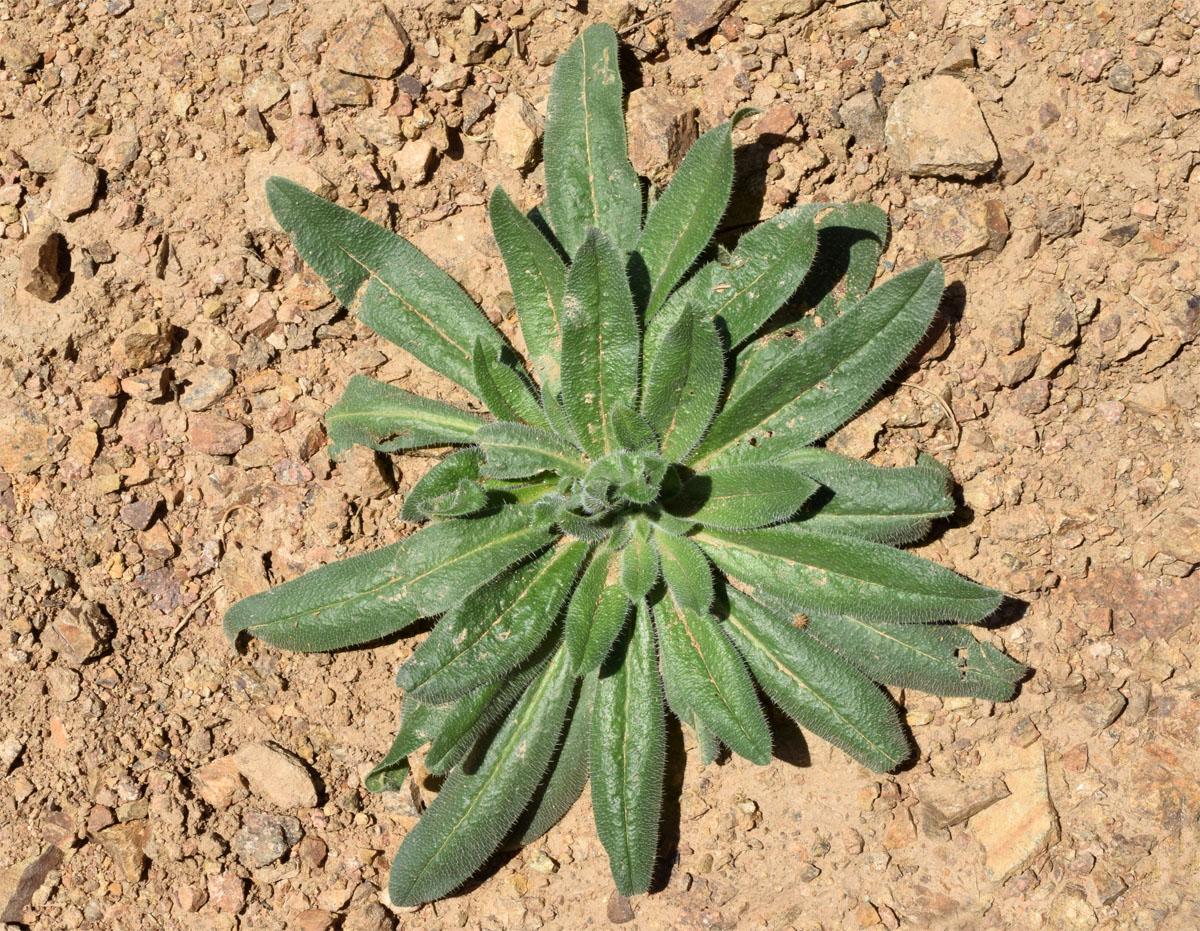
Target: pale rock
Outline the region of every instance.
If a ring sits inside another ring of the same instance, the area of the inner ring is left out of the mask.
[[[974,68],[976,64],[975,51],[970,39],[964,36],[956,41],[937,67],[936,72],[949,73],[958,72]]]
[[[428,140],[423,137],[407,141],[394,157],[395,172],[398,179],[407,187],[419,186],[425,182],[436,159],[436,150]]]
[[[97,839],[106,852],[117,866],[122,878],[132,883],[140,882],[145,869],[146,859],[145,847],[149,838],[149,822],[145,820],[137,820],[113,825],[100,831],[97,835]]]
[[[322,197],[332,199],[336,194],[336,187],[307,162],[293,158],[278,150],[274,149],[266,152],[253,152],[247,155],[245,173],[245,191],[248,202],[246,209],[247,222],[253,228],[268,228],[282,232],[281,228],[275,220],[266,198],[265,186],[268,179],[275,176],[287,179]]]
[[[317,804],[317,790],[314,780],[301,760],[271,742],[256,742],[244,746],[235,753],[233,758],[242,776],[246,778],[252,792],[281,808],[311,808]]]
[[[991,879],[997,882],[1003,882],[1026,869],[1059,840],[1058,816],[1050,796],[1044,751],[1040,740],[1024,748],[1014,747],[1009,750],[1012,759],[1004,768],[1004,780],[1012,795],[994,803],[970,819],[971,830],[985,850],[985,866]]]
[[[246,784],[232,755],[228,755],[215,759],[193,771],[189,777],[193,787],[203,800],[216,809],[227,809],[233,802],[236,795]]]
[[[859,35],[868,30],[885,26],[888,21],[883,4],[877,0],[867,0],[836,10],[832,19],[834,29],[844,35],[851,37]]]
[[[938,830],[962,823],[1011,794],[1003,780],[998,778],[985,782],[965,783],[953,778],[926,778],[915,785],[914,790],[921,803],[922,821],[928,832],[930,828]]]
[[[392,493],[394,486],[387,460],[375,451],[356,444],[347,452],[339,463],[339,474],[348,494],[355,497],[368,498],[380,498]]]
[[[975,195],[960,195],[955,197],[919,199],[913,203],[918,212],[918,240],[923,253],[929,256],[944,259],[974,254],[987,247],[991,239],[988,224],[988,212],[984,201]]]
[[[747,22],[769,27],[788,17],[806,16],[823,4],[826,0],[743,0],[736,13]]]
[[[541,116],[531,104],[518,94],[510,92],[495,110],[492,135],[496,142],[500,159],[510,167],[520,171],[531,169],[537,162],[540,150],[544,122]]]
[[[910,85],[902,90],[890,108],[885,130],[889,148],[899,167],[914,177],[936,176],[974,178],[987,173],[996,165],[999,156],[995,143],[974,95],[964,82],[947,75],[939,75]]]
[[[687,101],[664,92],[657,87],[635,89],[628,96],[626,120],[630,160],[638,173],[660,184],[667,180],[698,136],[697,121],[698,109]]]
[[[19,399],[0,399],[0,470],[12,475],[33,473],[52,462],[49,427],[43,412]]]
[[[349,23],[334,36],[325,57],[327,63],[344,72],[378,78],[393,78],[403,67],[411,52],[411,39],[386,6],[380,5],[370,18]]]
[[[247,104],[255,107],[261,112],[265,112],[285,98],[289,92],[289,85],[277,71],[266,71],[259,75],[245,91],[245,100]]]
[[[66,605],[43,634],[43,643],[74,666],[79,666],[100,655],[106,647],[112,635],[112,626],[102,609],[94,603],[86,602],[79,605]]]
[[[60,164],[53,180],[52,191],[48,206],[49,212],[60,220],[68,220],[91,209],[95,201],[99,186],[99,173],[95,167],[77,156],[70,155]]]

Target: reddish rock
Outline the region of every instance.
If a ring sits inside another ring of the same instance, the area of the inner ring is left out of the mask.
[[[196,413],[189,417],[188,438],[193,448],[202,453],[215,456],[230,456],[238,452],[249,440],[249,429],[244,425],[213,413]]]
[[[658,87],[636,89],[629,94],[626,118],[630,160],[639,174],[650,178],[660,184],[666,181],[698,136],[696,117],[699,110],[686,100],[668,94]]]
[[[32,233],[26,245],[22,248],[18,279],[18,288],[40,300],[51,301],[57,296],[65,279],[65,270],[62,260],[65,244],[63,237],[56,231],[44,230]]]
[[[326,62],[343,72],[381,78],[392,78],[402,69],[411,52],[411,39],[386,7],[380,5],[370,18],[349,23],[335,35],[325,56]]]
[[[686,40],[691,40],[716,27],[720,22],[737,4],[738,0],[675,0],[672,12],[672,18],[677,35]]]
[[[228,872],[209,874],[207,881],[207,891],[209,904],[218,910],[235,914],[239,913],[245,905],[245,880],[240,877]]]
[[[245,783],[232,756],[225,756],[214,760],[193,771],[189,776],[192,785],[203,800],[216,809],[225,809],[231,805],[237,792],[244,787]]]

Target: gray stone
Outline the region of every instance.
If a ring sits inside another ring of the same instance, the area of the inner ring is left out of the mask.
[[[16,863],[0,872],[0,921],[11,922],[22,922],[25,911],[30,905],[34,895],[45,882],[50,872],[58,867],[63,857],[63,852],[55,846],[46,846],[41,853]]]
[[[179,403],[184,410],[194,412],[206,410],[226,395],[233,388],[234,380],[232,371],[225,367],[203,365],[193,371],[190,376],[190,383],[181,396]]]
[[[244,865],[251,868],[260,868],[280,860],[302,839],[303,833],[300,821],[295,817],[250,810],[242,819],[242,826],[231,840],[231,848]]]
[[[870,90],[864,90],[843,102],[839,108],[838,113],[844,127],[852,133],[857,143],[878,146],[882,145],[884,137],[885,115],[877,97]]]
[[[1134,93],[1135,87],[1135,79],[1133,69],[1130,65],[1124,62],[1115,64],[1109,74],[1108,83],[1111,88],[1121,93],[1130,94]]]
[[[899,168],[914,177],[934,176],[975,178],[990,171],[998,162],[998,151],[974,94],[961,80],[947,75],[939,75],[910,85],[903,89],[890,108],[885,129],[889,149]]]

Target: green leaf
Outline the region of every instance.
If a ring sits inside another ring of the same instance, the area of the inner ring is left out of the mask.
[[[550,426],[524,371],[518,371],[516,367],[491,357],[481,342],[477,341],[475,348],[474,369],[479,395],[497,420],[529,424],[547,430]]]
[[[707,613],[712,604],[713,590],[712,568],[700,548],[689,538],[665,533],[656,528],[653,532],[653,542],[659,554],[663,578],[674,597],[683,608],[700,614]]]
[[[744,234],[727,262],[713,261],[701,267],[687,291],[695,307],[705,316],[717,319],[718,327],[726,331],[729,347],[736,347],[758,331],[796,291],[812,266],[817,250],[818,233],[813,219],[824,205],[812,204],[785,210]]]
[[[780,465],[755,464],[728,466],[693,475],[684,484],[679,494],[665,503],[671,513],[703,525],[729,530],[746,530],[778,523],[792,516],[819,487],[816,481],[805,476],[800,470]]]
[[[835,653],[740,592],[729,590],[730,609],[724,625],[747,662],[757,681],[780,708],[806,729],[832,743],[869,768],[880,772],[893,770],[911,756],[910,744],[895,706],[874,683]]]
[[[544,413],[552,430],[558,437],[582,452],[583,447],[568,420],[561,401],[561,396],[544,389],[541,398]]]
[[[742,108],[729,121],[704,134],[690,149],[662,195],[650,210],[630,263],[631,275],[645,287],[644,319],[651,320],[712,238],[728,204],[733,176],[732,130],[741,119],[758,111],[752,108]]]
[[[626,136],[616,34],[610,25],[598,24],[586,28],[559,58],[552,73],[543,146],[547,212],[554,230],[567,253],[573,256],[584,241],[589,228],[601,229],[618,248],[627,253],[635,246],[641,226],[642,200],[640,183],[626,153]]]
[[[562,609],[587,549],[585,544],[575,541],[560,541],[553,549],[515,571],[475,590],[439,621],[432,632],[397,673],[397,683],[423,701],[438,703],[452,700],[500,676],[526,658],[544,638]]]
[[[761,377],[721,411],[695,455],[699,463],[736,455],[757,460],[773,460],[785,451],[805,446],[833,431],[855,414],[906,358],[928,327],[939,304],[945,279],[939,262],[930,262],[897,275],[869,293],[856,306],[801,341],[775,365],[761,372]],[[775,435],[754,444],[769,432]]]
[[[807,501],[795,519],[808,529],[835,534],[848,534],[894,545],[914,542],[927,534],[932,520],[953,514],[956,507],[951,491],[952,482],[949,470],[930,457],[921,455],[915,466],[896,468],[883,468],[820,448],[808,447],[789,452],[778,460],[806,474],[825,487]]]
[[[1028,669],[988,643],[978,641],[971,632],[957,625],[913,625],[862,620],[845,616],[830,616],[813,613],[804,632],[836,652],[876,681],[889,685],[949,697],[972,697],[994,702],[1009,701],[1014,695],[1018,684]]]
[[[660,436],[663,456],[670,461],[682,461],[703,437],[716,411],[724,376],[724,363],[719,338],[712,321],[693,312],[685,311],[663,339],[655,353],[651,368],[648,372],[642,410],[649,424]]]
[[[397,734],[387,754],[365,777],[364,786],[372,793],[399,790],[409,770],[407,759],[409,755],[435,738],[445,721],[449,708],[423,704],[416,700],[406,697],[401,708],[401,720]]]
[[[621,584],[628,598],[632,603],[637,604],[647,596],[659,577],[659,560],[658,553],[650,538],[649,525],[643,517],[634,520],[632,537],[621,551]]]
[[[421,616],[419,610],[397,597],[403,586],[402,554],[412,537],[389,546],[324,566],[236,603],[224,615],[224,633],[232,641],[243,631],[279,648],[307,652],[329,651],[372,641],[401,630]]]
[[[586,470],[576,451],[551,432],[522,424],[496,422],[482,427],[476,435],[483,458],[480,471],[490,478],[521,478],[545,471],[552,471],[565,476],[582,476]]]
[[[874,279],[879,259],[888,240],[889,224],[886,212],[871,203],[834,205],[823,213],[818,222],[818,250],[821,260],[804,281],[797,295],[801,307],[813,308],[827,322],[844,309],[852,306],[868,292]]]
[[[496,355],[504,347],[503,339],[457,283],[402,237],[277,176],[266,183],[267,200],[276,220],[290,236],[299,254],[326,282],[337,299],[371,329],[474,394],[476,390],[472,362],[473,348],[478,337]]]
[[[592,713],[597,684],[597,674],[593,673],[580,680],[579,695],[574,703],[561,747],[550,765],[548,773],[531,802],[514,827],[509,846],[523,846],[540,838],[564,817],[578,799],[588,780]]]
[[[566,638],[573,669],[577,675],[582,675],[598,667],[608,652],[625,622],[629,605],[622,588],[617,584],[620,566],[620,559],[606,544],[594,549],[592,556],[568,605],[565,624]]]
[[[705,529],[694,537],[712,560],[727,574],[800,611],[846,614],[877,620],[916,622],[947,620],[976,622],[992,613],[1000,604],[1001,594],[970,581],[945,568],[910,553],[870,541],[846,537],[836,537],[805,530],[796,524],[739,533]]]
[[[666,741],[662,699],[658,677],[656,647],[646,603],[640,601],[633,626],[601,673],[594,711],[590,750],[593,811],[598,834],[609,856],[612,875],[618,891],[625,896],[648,892],[656,856],[664,774]]]
[[[386,452],[429,446],[468,444],[473,442],[475,432],[488,421],[444,402],[427,399],[366,376],[354,375],[350,379],[341,398],[326,414],[326,423],[330,439],[329,457],[336,459],[355,444]]]
[[[401,519],[407,521],[420,521],[430,518],[460,517],[482,510],[487,504],[487,495],[481,480],[479,450],[473,448],[460,450],[447,456],[437,463],[415,484],[406,497],[401,513]]]
[[[559,384],[561,341],[560,318],[564,284],[567,272],[566,265],[554,247],[531,220],[519,211],[502,188],[496,187],[488,205],[493,232],[505,263],[529,360],[540,382],[552,386]]]
[[[563,645],[528,689],[494,736],[475,766],[456,768],[416,826],[408,833],[391,867],[389,893],[392,903],[411,907],[446,895],[464,882],[498,846],[536,790],[555,749],[575,687]]]
[[[654,431],[643,417],[635,411],[624,405],[616,405],[613,414],[613,422],[616,439],[623,450],[644,452],[659,449],[659,441]]]
[[[576,254],[567,277],[562,321],[563,367],[562,383],[564,411],[585,451],[595,459],[620,447],[612,420],[616,405],[633,406],[638,385],[641,337],[620,255],[607,236],[593,228]]]
[[[756,692],[742,659],[711,617],[681,607],[669,596],[655,605],[654,617],[660,647],[663,679],[668,685],[668,697],[674,691],[682,697],[697,719],[736,753],[759,765],[770,763],[771,738]]]

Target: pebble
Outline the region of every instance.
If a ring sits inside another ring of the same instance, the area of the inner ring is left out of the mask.
[[[736,13],[746,21],[761,26],[771,26],[786,17],[797,17],[806,16],[823,4],[826,0],[743,0]]]
[[[266,71],[261,74],[250,84],[245,93],[245,100],[247,104],[256,108],[261,112],[265,112],[285,98],[289,92],[289,83],[276,71]]]
[[[949,198],[920,198],[912,204],[917,210],[918,238],[922,251],[929,256],[943,259],[974,254],[987,247],[992,239],[988,221],[988,208],[982,199],[974,195],[962,195]]]
[[[888,21],[883,4],[877,0],[867,0],[836,9],[832,18],[833,29],[848,37],[857,36],[869,30],[886,26]]]
[[[179,404],[185,411],[196,412],[206,410],[230,392],[234,383],[234,376],[230,369],[218,366],[201,365],[190,374],[190,383],[180,397]]]
[[[58,667],[53,667],[46,672],[47,682],[51,698],[58,701],[68,702],[77,698],[81,690],[81,677],[75,670]]]
[[[1121,93],[1130,94],[1134,93],[1135,87],[1135,81],[1133,69],[1130,65],[1124,62],[1120,62],[1113,66],[1109,74],[1108,83],[1111,88]]]
[[[463,90],[461,99],[462,121],[461,127],[463,132],[469,132],[479,121],[484,115],[492,109],[493,102],[490,96],[477,88],[469,87]]]
[[[540,150],[543,127],[543,119],[529,102],[516,93],[509,93],[496,109],[492,134],[501,160],[510,167],[520,171],[531,169],[536,164]]]
[[[1013,394],[1013,406],[1016,411],[1027,416],[1032,416],[1042,412],[1049,406],[1050,392],[1050,384],[1048,380],[1043,378],[1035,378],[1026,382],[1016,389]]]
[[[338,919],[338,914],[324,909],[308,909],[296,915],[295,924],[295,931],[329,931]]]
[[[30,404],[18,399],[0,399],[0,470],[10,474],[31,474],[52,462],[49,428],[44,415]]]
[[[8,71],[29,73],[37,69],[42,60],[41,54],[34,46],[15,40],[0,42],[0,59]]]
[[[1085,78],[1091,81],[1098,81],[1108,67],[1116,58],[1116,53],[1109,49],[1103,48],[1093,48],[1085,51],[1080,58],[1080,68]]]
[[[22,249],[18,277],[18,288],[42,301],[51,301],[59,294],[66,277],[66,264],[63,260],[66,252],[66,242],[60,233],[52,230],[40,230],[32,234]]]
[[[196,884],[187,883],[179,886],[175,890],[175,899],[184,913],[196,913],[208,903],[208,894],[207,889]]]
[[[163,363],[169,357],[171,350],[171,331],[168,324],[148,317],[143,317],[130,326],[118,336],[113,346],[114,359],[127,370],[136,371]]]
[[[319,112],[324,113],[337,107],[348,106],[366,107],[371,103],[371,86],[365,78],[360,76],[336,72],[323,75],[318,79],[314,97],[316,106]]]
[[[162,500],[157,497],[146,499],[136,499],[123,506],[120,510],[119,515],[121,521],[131,528],[139,531],[146,530],[154,520],[155,514]]]
[[[62,860],[63,852],[57,847],[50,845],[44,848],[41,853],[17,862],[0,872],[0,921],[11,922],[23,922],[25,910],[29,907],[34,896],[46,881],[50,873],[57,869]]]
[[[853,134],[856,143],[878,147],[882,146],[884,139],[885,113],[877,97],[869,90],[863,90],[843,102],[839,108],[838,114],[843,126]]]
[[[974,836],[984,848],[986,869],[993,882],[1003,882],[1026,869],[1059,839],[1058,816],[1050,797],[1043,745],[1039,740],[1024,748],[1016,747],[1009,751],[1011,758],[1004,767],[1004,780],[1012,794],[996,802],[971,818],[971,826]]]
[[[1060,204],[1055,206],[1045,205],[1038,210],[1038,223],[1045,242],[1051,242],[1068,236],[1072,236],[1079,231],[1082,225],[1082,212],[1077,208],[1068,204]]]
[[[326,62],[341,71],[357,75],[381,78],[392,78],[402,69],[411,53],[412,45],[409,36],[387,8],[380,3],[371,18],[349,22],[335,34],[325,55]]]
[[[137,820],[113,825],[102,830],[96,836],[99,843],[117,866],[120,873],[126,880],[132,883],[140,882],[146,866],[145,846],[149,837],[149,822],[145,820]]]
[[[633,920],[635,915],[629,900],[614,889],[609,895],[606,908],[606,914],[609,922],[615,924],[624,924]]]
[[[228,872],[210,873],[207,878],[208,903],[218,910],[236,914],[242,910],[245,904],[245,880],[235,874]]]
[[[677,35],[686,40],[695,39],[712,29],[737,5],[738,0],[676,0],[672,9],[672,21]]]
[[[271,742],[256,742],[244,746],[235,753],[233,758],[238,770],[247,781],[252,792],[281,808],[311,808],[317,804],[317,788],[313,778],[301,760]]]
[[[661,185],[667,180],[698,136],[697,120],[698,109],[688,101],[664,92],[658,87],[634,89],[628,96],[626,120],[630,161],[638,173]]]
[[[395,177],[407,187],[414,187],[425,183],[436,160],[436,151],[432,144],[424,137],[407,141],[394,157]]]
[[[101,608],[92,602],[85,602],[78,605],[67,605],[59,613],[43,634],[43,642],[72,665],[79,666],[100,655],[108,644],[112,633],[112,626]]]
[[[255,811],[251,811],[243,816],[241,827],[231,840],[231,849],[243,864],[250,868],[260,868],[280,860],[299,842],[304,833],[298,818]]]
[[[189,778],[193,787],[203,800],[216,809],[227,809],[233,802],[236,795],[246,784],[232,755],[228,755],[213,760],[190,773]]]
[[[213,413],[200,412],[188,417],[188,439],[195,451],[214,456],[231,456],[238,452],[249,440],[249,430],[245,425]]]
[[[51,196],[48,205],[49,213],[61,220],[66,221],[91,209],[95,201],[99,188],[99,174],[96,167],[76,156],[68,156],[58,167],[53,180]]]
[[[950,73],[973,69],[976,65],[975,50],[969,38],[964,36],[957,40],[936,68],[937,72]]]
[[[974,178],[987,173],[996,165],[999,157],[995,143],[974,95],[964,82],[947,75],[939,75],[910,85],[902,90],[892,105],[887,118],[885,131],[889,149],[901,169],[915,177],[933,176]]]
[[[1048,925],[1058,931],[1091,931],[1097,925],[1097,915],[1082,893],[1073,889],[1068,889],[1058,895],[1050,906],[1047,917]]]
[[[387,462],[373,450],[360,446],[355,446],[350,449],[339,463],[339,474],[348,493],[355,497],[370,498],[380,498],[392,493],[394,486]]]

